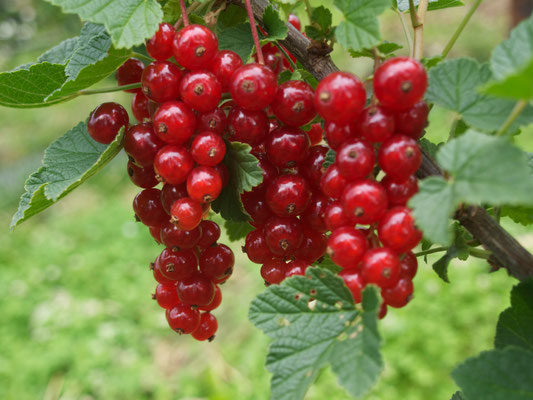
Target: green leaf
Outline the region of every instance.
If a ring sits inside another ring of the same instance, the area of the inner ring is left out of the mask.
[[[379,25],[377,17],[391,5],[390,0],[335,0],[334,4],[340,9],[344,16],[345,20],[340,23],[335,31],[336,38],[343,48],[347,50],[361,51],[366,48],[370,48],[380,43],[381,37],[379,30]]]
[[[452,396],[451,400],[466,400],[464,396],[463,396],[461,392],[458,391]]]
[[[457,59],[444,61],[429,71],[429,85],[426,95],[427,100],[448,109],[459,113],[466,123],[483,130],[492,131],[496,130],[505,122],[515,106],[515,102],[478,93],[478,88],[490,80],[492,75],[488,65],[480,65],[476,60],[465,58]],[[511,130],[533,122],[533,108],[528,106],[512,126]]]
[[[311,25],[305,26],[305,32],[310,39],[315,40],[328,40],[332,39],[334,33],[334,29],[332,29],[332,14],[330,10],[323,6],[318,6],[320,7],[313,8],[311,18]]]
[[[83,20],[105,25],[106,29],[110,33],[113,43],[116,48],[130,48],[136,45],[143,44],[145,40],[153,36],[163,18],[163,12],[159,3],[155,0],[46,0],[50,3],[61,7],[64,13],[74,13],[79,15]]]
[[[163,11],[163,22],[173,24],[180,18],[181,14],[180,1],[178,0],[168,0],[164,5],[162,9]]]
[[[463,1],[455,0],[429,0],[428,11],[437,10],[445,8],[455,7],[464,5]],[[409,0],[397,0],[397,6],[400,11],[405,11],[409,10]],[[415,0],[414,2],[417,7],[419,3],[419,0]]]
[[[265,10],[263,16],[263,23],[265,28],[268,33],[268,37],[264,41],[269,41],[284,40],[287,36],[288,32],[288,28],[285,22],[280,19],[279,12],[275,10],[272,4],[269,4]]]
[[[498,321],[495,339],[495,348],[504,348],[507,346],[516,346],[533,352],[533,280],[522,282],[514,287],[511,293],[511,307],[501,313]]]
[[[501,216],[510,218],[516,223],[526,226],[533,224],[533,207],[515,206],[504,206],[501,210]]]
[[[21,198],[18,209],[12,219],[11,224],[11,229],[49,207],[69,193],[95,174],[113,158],[121,149],[121,142],[124,128],[110,145],[105,145],[95,142],[88,134],[86,122],[80,122],[77,126],[55,141],[45,150],[42,166],[29,177],[25,184],[25,192]]]
[[[335,162],[336,158],[336,153],[334,150],[330,149],[328,149],[325,159],[322,165],[323,165],[323,168],[327,168]]]
[[[236,222],[228,220],[224,222],[224,228],[229,240],[232,242],[239,241],[246,237],[248,233],[254,230],[255,228],[251,226],[248,222]]]
[[[464,394],[469,399],[498,400],[533,400],[533,354],[520,348],[509,347],[502,350],[498,349],[481,353],[477,356],[469,359],[454,369],[452,376]]]
[[[395,43],[385,42],[378,45],[377,48],[380,53],[385,56],[392,56],[394,52],[404,47],[400,45]],[[374,55],[372,49],[364,49],[360,51],[356,51],[350,50],[349,52],[352,57],[356,58],[361,57],[374,58]]]
[[[448,267],[451,261],[455,258],[465,261],[469,255],[469,246],[467,245],[467,241],[464,234],[465,234],[464,229],[462,229],[460,225],[456,223],[455,226],[455,239],[453,244],[449,247],[444,256],[434,263],[432,267],[439,277],[446,283],[450,283],[448,275]]]
[[[335,274],[336,274],[341,271],[342,271],[342,268],[335,264],[327,254],[326,254],[319,260],[313,265],[315,265],[321,268],[326,269],[331,272]]]
[[[432,156],[434,159],[439,148],[439,147],[443,145],[443,143],[439,143],[437,144],[432,142],[425,138],[421,138],[419,141],[419,145]]]
[[[254,42],[251,33],[251,28],[249,23],[243,23],[233,26],[227,27],[223,25],[217,25],[217,34],[219,45],[219,49],[224,50],[230,50],[236,52],[245,63],[251,56],[254,48]]]
[[[78,46],[79,36],[74,38],[70,38],[63,41],[59,44],[52,48],[47,51],[40,56],[37,61],[40,63],[44,62],[48,62],[54,64],[66,64],[77,46]]]
[[[272,398],[278,400],[298,400],[303,399],[308,388],[323,367],[329,364],[343,386],[354,396],[362,396],[374,385],[383,367],[379,350],[380,338],[377,329],[377,314],[379,307],[379,299],[374,288],[365,289],[363,296],[363,312],[355,308],[351,294],[344,284],[341,278],[324,269],[316,268],[309,268],[305,276],[296,276],[286,280],[280,285],[272,285],[252,302],[249,314],[250,320],[270,337],[274,339],[267,357],[267,369],[272,372],[271,391]]]

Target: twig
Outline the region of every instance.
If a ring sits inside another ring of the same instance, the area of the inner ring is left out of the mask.
[[[396,12],[399,17],[407,42],[409,55],[411,53],[413,45],[413,41],[412,36],[409,30],[404,18],[404,14],[397,9],[395,9]]]
[[[453,47],[456,42],[463,31],[473,15],[483,0],[476,0],[461,22],[445,47],[442,53],[442,58],[446,58],[450,51]]]
[[[251,3],[251,0],[245,0],[246,8],[251,28],[253,38],[259,63],[264,65],[265,63],[263,54],[259,39],[258,34],[257,28],[253,11]]]
[[[418,11],[416,14],[416,19],[412,19],[414,34],[413,57],[418,60],[422,59],[423,53],[423,44],[424,28],[425,18],[427,10],[428,4],[428,0],[420,0],[418,7]],[[410,7],[411,15],[415,14],[414,13],[414,8]],[[410,6],[414,1],[410,0]]]
[[[523,100],[519,100],[516,104],[511,113],[507,119],[497,132],[497,135],[501,136],[504,135],[520,115],[527,105],[527,101]]]

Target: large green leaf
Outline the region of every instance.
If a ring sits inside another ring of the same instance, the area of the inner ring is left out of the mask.
[[[272,285],[252,302],[249,315],[252,322],[274,340],[267,357],[267,369],[273,373],[271,385],[271,398],[278,400],[298,400],[303,399],[308,388],[322,368],[329,364],[343,386],[354,396],[362,396],[374,385],[382,369],[382,359],[379,351],[380,339],[377,329],[377,314],[379,307],[377,292],[372,287],[365,290],[363,297],[363,310],[355,308],[351,294],[339,277],[324,269],[316,268],[308,268],[305,277],[297,276],[286,280],[280,285]]]
[[[92,176],[111,160],[121,149],[121,142],[123,130],[110,145],[105,145],[95,142],[88,134],[86,122],[80,122],[77,126],[55,141],[46,149],[41,167],[30,176],[25,184],[25,192],[21,198],[18,209],[11,221],[11,228],[15,227],[26,220],[44,210],[65,196]]]
[[[265,10],[263,16],[263,23],[268,34],[268,37],[263,40],[267,42],[270,41],[284,40],[287,36],[288,32],[288,28],[285,22],[281,19],[278,11],[270,3]]]
[[[455,7],[464,5],[463,1],[455,0],[429,0],[428,11],[437,10],[445,8]],[[404,11],[409,10],[409,0],[397,0],[397,6],[400,11]],[[419,4],[419,0],[413,0],[416,6]]]
[[[235,222],[227,219],[224,223],[224,230],[228,237],[231,242],[239,241],[246,237],[248,233],[254,230],[255,228],[251,226],[248,222]]]
[[[242,23],[234,26],[229,26],[221,25],[217,26],[217,34],[219,45],[219,49],[224,50],[231,50],[238,54],[245,63],[251,56],[254,48],[254,42],[251,33],[251,28],[249,23]]]
[[[54,47],[50,49],[41,55],[38,59],[38,63],[46,62],[58,64],[66,64],[73,52],[78,45],[79,36],[74,38],[70,38],[63,41]]]

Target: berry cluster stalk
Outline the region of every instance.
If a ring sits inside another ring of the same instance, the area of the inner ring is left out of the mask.
[[[263,65],[265,64],[264,58],[262,50],[260,43],[257,29],[251,3],[251,0],[246,0],[245,2],[249,20],[251,26],[251,30],[257,54],[258,62]]]
[[[180,0],[180,7],[181,9],[183,22],[185,27],[189,25],[189,21],[185,4],[185,0]]]

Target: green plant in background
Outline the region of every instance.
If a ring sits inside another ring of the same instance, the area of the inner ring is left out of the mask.
[[[467,58],[444,60],[481,1],[475,1],[440,56],[422,60],[429,70],[429,85],[426,100],[433,105],[453,111],[456,117],[446,143],[432,143],[431,126],[422,144],[427,154],[419,175],[422,179],[419,193],[409,202],[426,239],[418,256],[441,252],[446,253],[432,265],[440,277],[448,282],[448,265],[452,259],[481,258],[494,267],[507,269],[512,276],[524,281],[513,289],[511,307],[500,316],[494,349],[467,360],[453,371],[452,376],[462,392],[454,394],[453,399],[531,399],[533,362],[531,333],[532,289],[527,279],[533,275],[533,257],[498,224],[501,215],[510,216],[516,223],[531,224],[532,188],[530,155],[511,143],[522,128],[532,122],[533,114],[529,104],[532,98],[533,20],[527,20],[515,29],[509,38],[494,50],[490,63],[482,64]],[[365,291],[362,307],[356,307],[341,280],[326,270],[312,268],[306,278],[295,277],[268,289],[254,300],[250,309],[250,320],[274,340],[266,362],[273,375],[271,390],[272,398],[301,399],[323,367],[329,363],[340,384],[352,395],[359,396],[369,391],[383,370],[377,322],[378,297],[373,289]],[[104,9],[95,8],[95,1],[82,5],[68,0],[51,2],[87,21],[78,38],[69,39],[42,55],[37,62],[0,75],[0,105],[19,108],[46,107],[82,96],[125,89],[121,88],[87,89],[112,73],[135,52],[131,49],[151,37],[162,20],[174,22],[181,16],[178,2],[132,1],[125,10],[119,2],[112,2]],[[315,85],[333,65],[326,54],[337,43],[353,56],[370,58],[378,62],[408,50],[414,57],[421,58],[426,13],[461,5],[460,1],[388,1],[334,1],[343,16],[342,22],[335,27],[330,12],[324,7],[305,6],[310,19],[305,29],[312,48],[327,49],[322,52],[309,52],[309,43],[284,26],[274,8],[265,9],[268,1],[253,1],[255,17],[271,34],[268,40],[279,41],[298,57],[298,69],[295,73],[282,75],[281,79],[301,79]],[[120,149],[121,135],[109,146],[96,146],[90,141],[84,123],[80,123],[48,148],[41,168],[28,178],[19,208],[13,219],[13,227],[48,207],[68,194],[107,163]],[[190,19],[195,22],[205,19],[213,24],[222,47],[234,50],[246,60],[254,53],[249,25],[240,11],[216,13],[225,2],[204,1],[189,3]],[[247,233],[239,223],[246,215],[233,213],[240,199],[235,194],[253,186],[253,167],[246,169],[235,145],[235,154],[226,161],[234,172],[231,187],[214,208],[224,218],[230,239],[239,240]],[[378,17],[390,7],[401,16],[410,10],[413,35],[406,29],[410,49],[383,40],[379,32]],[[287,16],[295,6],[290,2],[274,2]],[[68,163],[64,163],[65,148],[69,151]]]

